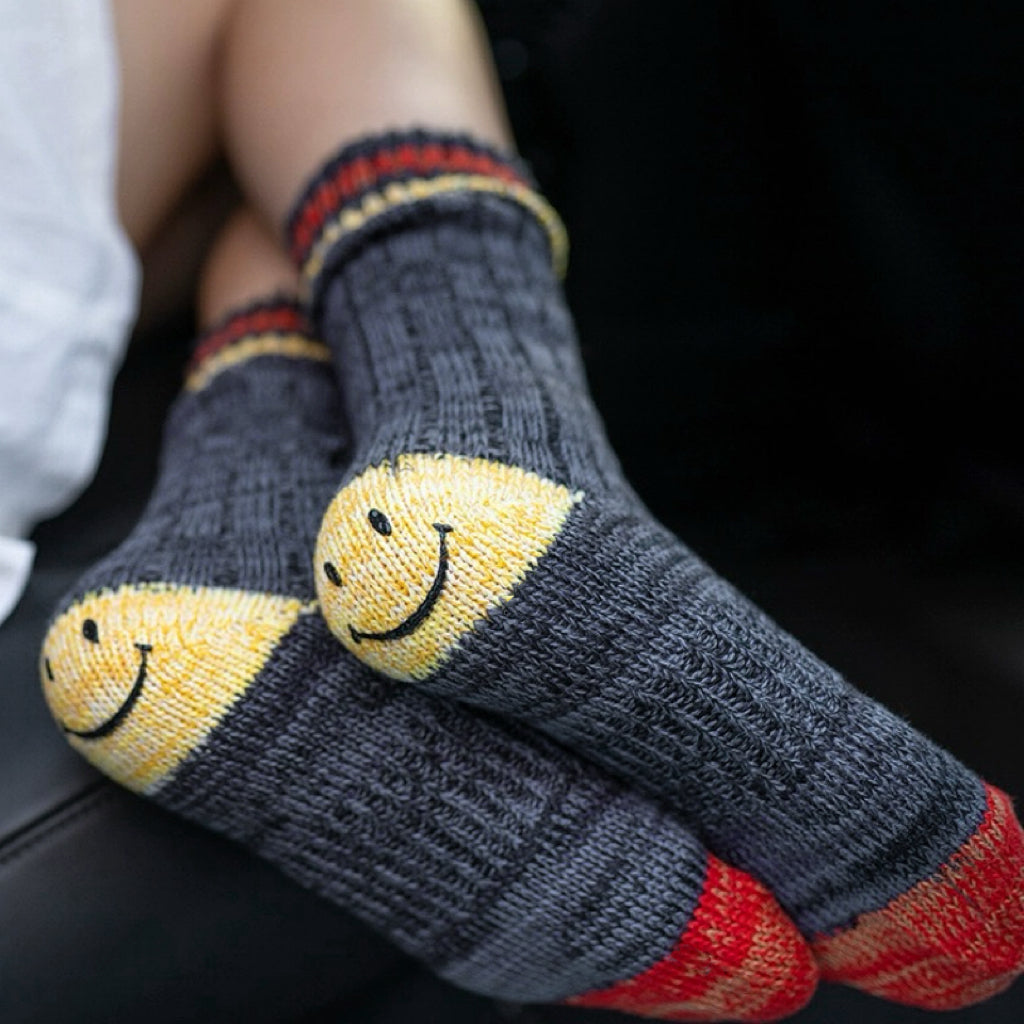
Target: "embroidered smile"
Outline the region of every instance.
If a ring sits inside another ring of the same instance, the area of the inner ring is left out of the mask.
[[[453,530],[452,526],[434,522],[433,527],[439,533],[439,552],[438,565],[432,584],[419,606],[405,619],[394,628],[381,632],[364,632],[358,630],[350,624],[349,629],[353,641],[358,644],[365,640],[386,641],[396,640],[410,635],[427,619],[443,591],[447,577],[449,560],[446,537]]]
[[[137,702],[142,692],[146,678],[147,666],[147,657],[152,648],[149,644],[135,643],[135,647],[140,653],[140,662],[135,681],[127,698],[122,704],[111,716],[98,726],[87,730],[76,730],[62,724],[64,732],[82,739],[90,740],[102,738],[111,734],[128,716]],[[46,667],[49,673],[49,662]]]

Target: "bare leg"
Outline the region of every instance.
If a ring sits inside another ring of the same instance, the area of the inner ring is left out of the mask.
[[[122,74],[118,197],[121,217],[133,242],[143,251],[186,192],[225,144],[235,173],[263,215],[279,226],[307,177],[340,144],[366,132],[416,125],[470,132],[483,139],[509,147],[511,137],[485,39],[468,0],[305,0],[294,3],[260,0],[113,0]]]
[[[198,314],[201,327],[206,328],[233,310],[252,302],[275,295],[298,295],[298,278],[297,273],[270,230],[251,209],[244,208],[232,216],[212,246],[203,269],[199,287]]]
[[[120,214],[129,236],[138,248],[144,249],[189,186],[210,163],[219,145],[215,98],[216,62],[220,36],[231,0],[113,0],[121,73],[121,101],[118,196]]]
[[[223,131],[235,172],[253,202],[275,225],[281,225],[305,180],[341,144],[365,133],[418,125],[437,129],[465,130],[486,141],[509,147],[512,140],[486,44],[472,5],[464,0],[309,0],[288,4],[275,0],[241,0],[233,8],[225,34],[223,60]]]

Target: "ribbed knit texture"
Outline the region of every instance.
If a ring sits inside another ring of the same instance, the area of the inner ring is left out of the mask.
[[[663,800],[697,830],[712,850],[766,882],[806,935],[819,941],[832,978],[923,1006],[948,1005],[952,988],[969,1001],[1024,969],[1024,869],[1017,823],[1007,801],[1001,843],[972,890],[971,925],[955,942],[941,913],[926,933],[894,908],[959,862],[958,878],[971,873],[962,851],[991,840],[984,823],[996,794],[956,759],[848,684],[732,588],[651,517],[623,479],[586,388],[574,331],[555,272],[562,241],[543,202],[502,187],[521,168],[470,142],[416,133],[364,141],[333,160],[301,199],[292,222],[294,249],[306,276],[315,323],[335,354],[351,413],[355,457],[320,531],[317,584],[325,616],[341,642],[373,668],[431,691],[530,723]],[[503,168],[492,188],[451,176],[449,153],[470,149]],[[837,954],[837,933],[861,937],[871,931],[873,967]],[[922,967],[912,984],[892,986],[887,975],[907,955]],[[987,935],[1009,936],[986,956]],[[887,928],[869,927],[886,910]]]
[[[339,648],[315,607],[310,557],[317,527],[346,455],[335,382],[322,345],[311,338],[295,309],[278,303],[239,312],[201,341],[185,389],[169,416],[156,491],[131,537],[85,576],[62,604],[49,631],[41,659],[44,689],[55,717],[76,749],[109,775],[177,813],[239,841],[305,886],[348,909],[458,985],[511,1000],[553,1000],[633,984],[656,1016],[684,1001],[696,1019],[772,1020],[795,1010],[809,997],[818,975],[806,945],[761,884],[710,857],[694,837],[662,810],[549,742],[379,677]]]

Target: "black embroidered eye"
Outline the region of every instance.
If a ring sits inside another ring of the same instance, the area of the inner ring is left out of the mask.
[[[342,579],[335,566],[330,562],[328,561],[323,564],[323,569],[326,576],[331,583],[338,587],[342,587]]]
[[[82,630],[83,637],[92,643],[99,643],[98,627],[96,623],[93,619],[89,618],[83,621]]]
[[[368,518],[372,527],[383,536],[389,536],[393,530],[390,522],[386,515],[376,509],[371,509],[368,514]]]

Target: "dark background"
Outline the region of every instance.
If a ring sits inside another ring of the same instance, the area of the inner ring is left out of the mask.
[[[1024,476],[1020,431],[1024,179],[1020,17],[1013,3],[775,2],[587,0],[482,0],[521,150],[570,228],[573,250],[567,286],[597,400],[631,480],[658,516],[811,647],[1004,789],[1024,795]],[[560,1009],[502,1007],[439,984],[341,913],[284,882],[270,868],[103,782],[72,754],[53,731],[38,693],[36,653],[51,605],[81,570],[130,530],[152,482],[162,416],[178,385],[192,321],[188,310],[139,330],[118,382],[109,441],[98,478],[72,510],[39,529],[37,571],[16,615],[0,628],[0,1019],[11,1024],[218,1021],[490,1024],[623,1019]],[[801,1024],[1011,1023],[1024,1019],[1024,983],[976,1009],[934,1017],[826,986],[797,1020]]]
[[[631,3],[614,0],[521,3],[483,2],[522,148],[568,225],[573,246],[567,290],[576,316],[594,393],[629,477],[658,516],[805,640],[1011,791],[1024,792],[1024,752],[1016,738],[1024,721],[1024,456],[1020,426],[1024,325],[1024,20],[1008,3],[774,2]]]

